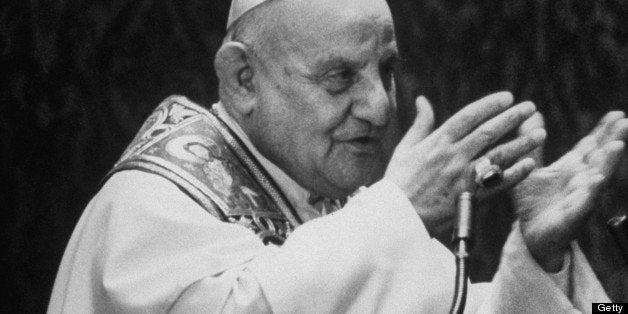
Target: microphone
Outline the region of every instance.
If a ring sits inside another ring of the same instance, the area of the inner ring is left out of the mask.
[[[620,215],[612,218],[607,222],[607,227],[612,236],[624,258],[624,262],[628,265],[628,219],[627,215]]]
[[[464,191],[459,195],[457,205],[457,213],[453,231],[454,253],[456,260],[456,271],[454,295],[450,311],[451,314],[463,314],[466,302],[467,286],[468,277],[467,268],[469,253],[473,245],[473,213],[475,202],[475,194],[480,187],[489,188],[499,185],[504,177],[500,167],[491,163],[488,158],[482,157],[476,164],[472,172],[476,175],[470,177],[466,187],[474,192]]]

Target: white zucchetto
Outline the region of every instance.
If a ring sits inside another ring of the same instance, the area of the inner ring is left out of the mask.
[[[235,21],[247,12],[267,0],[233,0],[230,9],[226,28],[228,29]]]

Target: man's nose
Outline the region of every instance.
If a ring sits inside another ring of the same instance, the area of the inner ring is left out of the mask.
[[[354,99],[354,103],[352,107],[352,114],[357,118],[369,122],[375,126],[384,126],[388,123],[391,107],[389,96],[385,88],[379,75],[374,75],[366,79],[361,82],[362,87],[355,90],[356,94]]]

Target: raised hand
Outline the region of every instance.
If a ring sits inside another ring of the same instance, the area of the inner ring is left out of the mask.
[[[586,221],[586,217],[594,210],[593,202],[601,186],[612,174],[619,162],[624,148],[624,141],[628,135],[628,121],[622,112],[610,112],[601,120],[596,128],[570,151],[550,166],[534,170],[529,177],[512,190],[523,237],[530,251],[540,265],[547,271],[558,271],[562,265],[565,250]],[[543,121],[539,114],[531,119],[519,129],[522,134],[543,126]]]
[[[535,166],[533,158],[520,159],[524,155],[540,146],[545,138],[545,131],[541,128],[523,134],[511,141],[493,148],[500,138],[523,123],[537,111],[533,103],[527,102],[512,106],[513,98],[510,93],[504,92],[490,95],[467,106],[453,116],[432,133],[433,111],[427,100],[423,96],[416,99],[418,115],[413,125],[397,147],[384,176],[398,185],[408,196],[431,235],[443,241],[449,238],[454,216],[456,199],[460,193],[469,188],[468,183],[471,176],[470,169],[477,158],[485,156],[504,169],[504,179],[500,188],[507,188],[515,185],[528,176]]]

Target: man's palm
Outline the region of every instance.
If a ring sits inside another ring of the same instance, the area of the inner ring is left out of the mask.
[[[584,138],[569,152],[550,166],[537,169],[525,180],[514,189],[513,194],[522,233],[525,241],[531,253],[546,270],[554,270],[562,264],[562,257],[569,243],[580,229],[593,209],[592,203],[601,184],[612,174],[618,163],[624,146],[623,140],[628,133],[628,121],[621,112],[611,112],[604,117],[594,131]],[[537,128],[537,126],[524,126]]]

